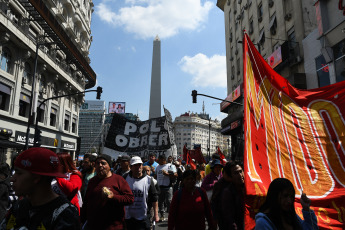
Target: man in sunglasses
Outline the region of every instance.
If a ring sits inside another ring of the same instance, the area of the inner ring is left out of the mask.
[[[85,226],[84,229],[124,229],[125,213],[125,206],[134,203],[134,196],[127,182],[122,176],[111,173],[111,157],[108,155],[102,154],[97,157],[95,164],[96,176],[89,181],[83,205],[82,216],[82,220]]]

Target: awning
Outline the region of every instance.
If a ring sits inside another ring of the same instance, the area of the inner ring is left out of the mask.
[[[0,149],[7,148],[13,148],[20,149],[24,149],[25,145],[19,144],[18,143],[3,139],[0,139]]]
[[[8,86],[1,83],[0,84],[0,91],[6,94],[10,95],[11,93],[11,88]]]

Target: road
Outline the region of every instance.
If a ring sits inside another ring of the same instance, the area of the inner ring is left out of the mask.
[[[164,222],[160,222],[156,223],[156,227],[155,230],[166,230],[168,227],[168,222],[166,221],[162,221]]]

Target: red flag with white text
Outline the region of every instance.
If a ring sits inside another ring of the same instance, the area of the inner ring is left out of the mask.
[[[300,198],[302,191],[306,193],[311,200],[311,209],[315,211],[320,229],[345,229],[345,130],[345,81],[324,87],[308,90],[300,90],[293,87],[286,79],[275,72],[266,62],[257,51],[246,33],[243,40],[244,50],[244,123],[245,146],[244,161],[246,196],[245,201],[245,229],[253,229],[255,225],[255,215],[263,202],[271,181],[276,178],[281,177],[287,178],[293,183],[296,193],[296,200],[295,207],[297,215],[302,216]]]

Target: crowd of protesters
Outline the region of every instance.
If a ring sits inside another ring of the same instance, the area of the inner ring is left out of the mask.
[[[226,163],[221,161],[218,154],[213,154],[212,159],[208,164],[193,162],[193,167],[181,159],[175,159],[171,156],[151,154],[145,158],[136,156],[120,155],[116,160],[105,154],[85,154],[82,162],[73,161],[72,157],[67,153],[56,153],[44,148],[31,148],[21,153],[13,162],[12,169],[6,164],[0,165],[0,216],[1,220],[0,229],[52,229],[56,230],[69,229],[81,229],[90,230],[107,229],[150,230],[157,221],[168,221],[168,230],[201,229],[219,230],[228,229],[244,229],[244,173],[242,163],[230,161]],[[309,208],[311,203],[306,194],[302,194],[301,199],[304,221],[297,215],[294,207],[295,191],[291,182],[283,178],[274,179],[268,189],[267,197],[256,216],[256,229],[318,229],[316,217],[313,211]]]

